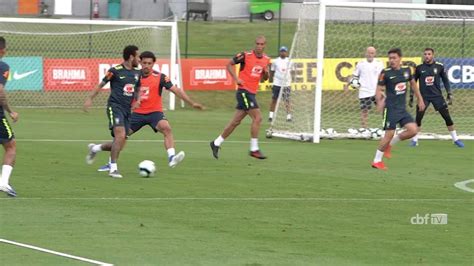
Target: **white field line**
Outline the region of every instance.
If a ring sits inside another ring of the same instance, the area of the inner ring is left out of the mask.
[[[371,202],[369,201],[378,202],[474,202],[474,199],[458,199],[426,198],[315,198],[311,197],[305,198],[278,198],[270,197],[266,198],[248,197],[237,197],[233,198],[229,197],[166,197],[139,198],[125,197],[59,197],[48,198],[44,197],[31,197],[27,198],[17,197],[15,198],[0,198],[0,200],[11,200],[15,201],[20,200],[20,201],[27,200],[63,200],[82,201],[80,200],[89,201],[224,201],[247,202],[251,201],[258,202],[274,202],[278,201],[285,202],[341,202]]]
[[[22,139],[16,138],[17,143],[18,142],[84,142],[95,143],[108,142],[113,140],[111,139],[105,139],[101,140],[93,139],[95,140],[85,139]],[[180,143],[210,143],[211,140],[175,140],[175,142]],[[128,139],[127,142],[141,142],[145,143],[154,142],[161,143],[164,141],[159,139],[157,140],[146,140]],[[270,142],[266,141],[259,141],[259,143],[267,144],[272,143],[285,144],[287,143],[290,144],[295,142],[275,141]],[[225,143],[239,143],[237,144],[245,143],[249,143],[249,141],[236,141],[228,140],[230,141],[225,141]]]
[[[469,179],[471,180],[467,180],[455,183],[454,186],[462,190],[469,192],[474,193],[474,189],[467,186],[467,184],[472,183],[474,184],[474,179]]]
[[[68,254],[55,251],[35,246],[21,243],[8,240],[4,239],[0,239],[0,242],[17,246],[25,248],[32,249],[38,251],[55,255],[85,262],[97,265],[106,266],[113,266],[113,264],[103,262],[86,258],[81,257]]]

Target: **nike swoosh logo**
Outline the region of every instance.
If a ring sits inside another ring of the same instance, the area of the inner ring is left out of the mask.
[[[425,73],[427,71],[421,71],[421,73]]]
[[[32,71],[31,71],[20,74],[15,71],[13,75],[13,79],[15,80],[19,80],[27,77],[37,72],[39,70],[34,70]]]
[[[118,78],[123,79],[127,78],[125,77],[127,76],[121,76]]]
[[[397,77],[396,76],[393,76],[389,77],[389,79],[393,79]]]

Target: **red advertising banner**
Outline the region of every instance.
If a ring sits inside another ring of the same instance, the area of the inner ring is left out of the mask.
[[[88,59],[44,59],[43,63],[44,79],[44,87],[45,91],[76,91],[91,90],[97,86],[106,73],[109,68],[121,63],[121,59],[109,59],[92,58]],[[230,75],[225,68],[230,59],[181,59],[183,85],[180,86],[187,90],[235,90],[235,85]],[[169,76],[170,70],[169,60],[157,60],[154,69]],[[176,84],[179,79],[179,74],[176,74],[172,81]],[[177,64],[174,67],[174,73],[179,73]],[[103,88],[108,89],[109,83]]]
[[[184,89],[187,90],[235,90],[235,85],[230,75],[226,69],[226,66],[230,59],[182,59],[182,69]]]

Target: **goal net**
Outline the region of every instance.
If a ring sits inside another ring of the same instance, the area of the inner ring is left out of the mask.
[[[443,64],[449,79],[454,97],[453,104],[449,108],[457,131],[461,138],[474,138],[474,6],[407,4],[396,5],[385,3],[342,3],[324,1],[320,4],[310,3],[302,3],[299,19],[290,54],[294,67],[290,100],[290,110],[286,109],[287,103],[280,95],[275,116],[267,135],[280,137],[318,142],[320,138],[379,138],[382,133],[382,115],[376,112],[374,105],[368,114],[368,129],[361,130],[361,113],[358,90],[346,86],[358,62],[365,58],[365,51],[368,46],[374,46],[377,50],[377,56],[387,68],[387,50],[397,47],[403,51],[402,65],[413,67],[421,63],[424,49],[431,46],[435,51],[435,59]],[[423,120],[422,137],[439,139],[450,138],[442,117],[430,105]],[[292,122],[286,121],[286,114],[289,110],[293,117]],[[415,115],[415,108],[409,108],[410,114]]]
[[[177,22],[153,22],[74,20],[0,18],[0,35],[7,40],[7,54],[2,60],[10,65],[10,73],[6,87],[11,105],[19,107],[81,107],[86,97],[92,89],[96,87],[109,68],[122,62],[122,51],[126,45],[135,45],[139,47],[139,51],[152,51],[157,57],[155,69],[171,77],[172,81],[179,86],[180,76],[180,68],[178,67],[177,30]],[[94,106],[99,107],[105,106],[109,93],[109,83],[94,101]],[[174,96],[164,91],[163,106],[174,109]]]

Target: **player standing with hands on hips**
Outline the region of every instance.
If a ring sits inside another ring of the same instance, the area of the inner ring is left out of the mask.
[[[258,145],[258,136],[262,118],[260,109],[256,100],[256,95],[260,81],[269,79],[269,70],[270,58],[263,52],[266,44],[266,40],[264,36],[258,36],[255,41],[255,46],[254,50],[247,52],[240,52],[233,57],[227,65],[227,70],[233,78],[238,87],[236,94],[237,105],[236,110],[232,119],[219,136],[215,140],[210,142],[210,146],[214,157],[218,160],[218,154],[220,147],[226,138],[229,137],[234,130],[248,114],[252,120],[251,129],[250,156],[259,159],[267,159],[261,152]],[[240,64],[240,70],[238,77],[234,69],[236,64]]]

